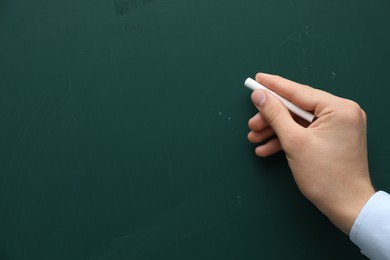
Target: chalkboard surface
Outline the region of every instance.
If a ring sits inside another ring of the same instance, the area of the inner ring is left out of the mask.
[[[369,115],[368,135],[371,173],[377,189],[390,190],[390,147],[388,139],[390,108],[387,101],[390,93],[388,74],[390,67],[389,1],[289,0],[97,0],[93,1],[79,0],[3,0],[0,7],[0,259],[263,259],[364,259],[357,248],[301,195],[294,184],[283,154],[264,159],[257,158],[250,143],[246,139],[248,119],[256,112],[250,101],[250,91],[243,87],[244,79],[260,71],[278,74],[359,102]]]

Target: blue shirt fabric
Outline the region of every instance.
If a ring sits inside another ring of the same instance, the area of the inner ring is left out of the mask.
[[[349,234],[351,241],[359,247],[364,255],[371,259],[378,260],[390,260],[390,195],[383,191],[378,191],[372,196],[363,208],[355,221]]]

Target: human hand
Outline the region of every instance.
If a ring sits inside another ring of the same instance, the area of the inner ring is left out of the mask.
[[[298,187],[303,194],[339,228],[345,233],[348,234],[356,218],[367,201],[375,192],[370,180],[368,166],[366,136],[366,114],[355,102],[335,96],[323,91],[319,90],[273,75],[258,73],[255,80],[304,109],[313,112],[317,119],[313,123],[309,124],[298,118],[292,116],[285,106],[274,96],[267,91],[257,90],[252,93],[252,102],[260,111],[247,122],[251,131],[248,135],[249,141],[258,145],[254,152],[261,157],[269,156],[279,151],[284,150],[294,178]]]

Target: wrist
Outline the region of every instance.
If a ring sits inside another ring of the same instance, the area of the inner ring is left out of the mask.
[[[320,209],[329,219],[333,224],[346,234],[348,235],[355,221],[363,208],[368,201],[375,193],[374,189],[371,185],[362,190],[358,191],[352,194],[344,194],[343,201],[342,203],[338,202],[333,202],[330,206]]]

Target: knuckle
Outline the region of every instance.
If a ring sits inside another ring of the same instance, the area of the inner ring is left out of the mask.
[[[258,117],[255,116],[253,117],[252,118],[248,120],[248,125],[249,129],[251,129],[253,131],[257,131],[261,129],[261,123],[258,118]]]
[[[343,120],[347,121],[347,122],[355,124],[360,124],[363,120],[364,122],[365,113],[357,103],[351,100],[345,99],[342,102],[342,110]]]
[[[367,122],[367,114],[366,113],[362,108],[361,111],[363,119],[364,124],[368,123]]]
[[[314,90],[312,89],[314,88],[309,85],[303,84],[299,84],[306,89],[310,90]]]
[[[280,80],[285,79],[283,77],[277,74],[275,75],[274,75],[276,80]]]
[[[281,111],[280,107],[277,106],[273,104],[271,106],[270,104],[266,111],[263,112],[266,113],[267,120],[270,125],[278,118],[281,112]]]
[[[253,119],[252,118],[248,120],[248,124],[247,124],[249,129],[253,130],[253,125],[254,125],[253,123]]]
[[[249,132],[247,135],[247,137],[248,141],[252,142],[253,136],[252,132]]]

